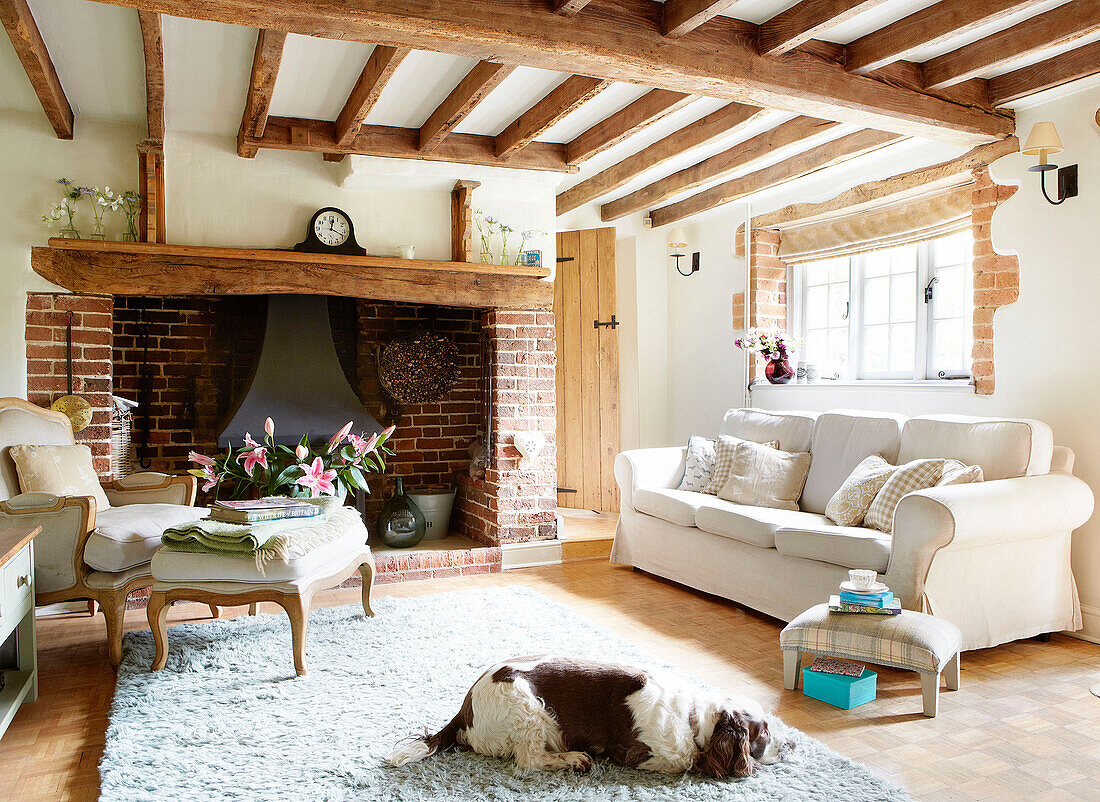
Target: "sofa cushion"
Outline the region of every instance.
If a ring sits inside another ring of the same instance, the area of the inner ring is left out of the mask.
[[[980,466],[974,465],[969,466],[957,460],[950,459],[945,462],[941,477],[936,486],[940,487],[953,485],[975,483],[984,481],[984,475]]]
[[[685,472],[677,489],[686,491],[703,492],[710,480],[714,470],[716,440],[694,435],[689,437],[685,458]]]
[[[885,532],[892,532],[894,514],[902,499],[910,493],[935,486],[942,476],[945,460],[939,459],[917,459],[899,466],[891,474],[874,499],[866,514],[864,521],[865,526]]]
[[[23,492],[47,493],[56,496],[91,496],[95,501],[97,511],[111,508],[110,503],[95,471],[90,447],[83,445],[12,445],[8,451],[15,464]]]
[[[154,552],[160,547],[162,531],[172,526],[208,516],[208,509],[180,505],[156,503],[115,506],[96,514],[96,529],[90,534],[85,547],[84,562],[97,571],[118,572],[150,561]]]
[[[703,531],[764,548],[775,548],[775,532],[780,528],[787,526],[815,527],[829,523],[824,516],[800,511],[748,506],[712,498],[709,503],[699,507],[695,517],[696,526]]]
[[[748,441],[728,435],[719,435],[715,449],[715,457],[710,478],[704,487],[702,492],[716,496],[726,483],[731,474],[733,468],[738,447]],[[779,444],[779,440],[773,440],[762,444],[777,450]]]
[[[903,416],[884,413],[838,410],[821,414],[816,421],[811,449],[813,461],[799,505],[804,510],[823,513],[827,504],[856,466],[866,457],[879,453],[888,463],[894,463],[899,449],[902,426],[906,420]]]
[[[887,570],[892,540],[890,536],[877,531],[860,527],[844,527],[831,525],[808,527],[780,527],[775,534],[776,549],[783,555],[814,560],[853,569],[867,569],[883,572]]]
[[[814,429],[816,414],[809,412],[773,412],[755,409],[729,409],[725,414],[720,433],[752,442],[763,443],[775,440],[779,442],[778,448],[785,451],[796,452],[809,451]]]
[[[833,522],[841,526],[859,526],[863,521],[872,503],[896,468],[876,453],[860,462],[826,505],[825,515]]]
[[[1027,419],[999,419],[942,415],[916,417],[907,421],[903,427],[898,462],[902,463],[921,458],[950,458],[981,467],[986,481],[1049,473],[1053,450],[1053,436],[1049,426],[1039,421]]]
[[[716,499],[712,497],[698,492],[675,489],[655,488],[640,488],[633,493],[633,506],[638,511],[681,526],[694,527],[696,511],[702,506]]]
[[[802,492],[811,463],[810,452],[793,453],[754,443],[742,442],[737,446],[728,479],[718,493],[720,498],[740,504],[798,511],[798,499]]]

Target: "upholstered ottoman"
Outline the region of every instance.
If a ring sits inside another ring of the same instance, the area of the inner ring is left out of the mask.
[[[921,673],[924,716],[933,717],[937,715],[940,674],[944,673],[948,690],[958,690],[960,678],[959,654],[961,645],[961,631],[948,621],[914,611],[905,611],[895,616],[860,614],[830,613],[827,604],[819,604],[805,611],[788,624],[780,633],[780,645],[784,660],[784,687],[791,690],[797,688],[802,653],[840,657]]]
[[[168,651],[166,620],[172,602],[184,600],[223,606],[249,605],[253,614],[257,602],[274,602],[285,610],[290,620],[295,668],[299,676],[306,674],[305,640],[311,597],[315,591],[337,586],[357,571],[363,576],[362,605],[366,616],[374,616],[370,603],[375,571],[374,557],[366,544],[367,532],[356,512],[349,507],[346,530],[335,539],[289,558],[287,562],[272,559],[261,572],[252,556],[233,556],[175,551],[162,547],[152,556],[151,567],[153,579],[148,607],[148,622],[157,645],[152,670],[159,671],[165,667]]]

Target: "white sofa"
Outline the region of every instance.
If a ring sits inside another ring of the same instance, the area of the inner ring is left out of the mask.
[[[964,649],[981,648],[1045,633],[1081,629],[1081,613],[1070,561],[1072,531],[1090,519],[1094,501],[1090,487],[1072,475],[1074,456],[1069,448],[1054,446],[1050,427],[1040,421],[934,416],[907,418],[891,414],[837,410],[819,414],[733,409],[726,413],[720,433],[758,442],[778,440],[783,451],[811,451],[813,459],[797,512],[741,505],[709,495],[676,489],[685,471],[685,447],[627,450],[616,457],[615,472],[621,495],[621,513],[610,559],[740,603],[785,621],[827,598],[852,568],[877,569],[906,608],[942,616],[962,629]],[[985,482],[934,488],[908,494],[897,507],[892,535],[866,528],[836,526],[823,515],[828,500],[862,459],[876,453],[897,464],[920,458],[952,458],[983,467]]]

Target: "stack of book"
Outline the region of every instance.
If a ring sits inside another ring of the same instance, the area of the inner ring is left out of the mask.
[[[849,588],[848,582],[842,584],[838,595],[831,595],[829,602],[829,608],[831,612],[865,614],[892,615],[900,614],[902,608],[899,600],[895,598],[888,588],[880,583],[874,588],[864,591],[859,591]]]
[[[214,501],[210,506],[210,519],[228,523],[246,524],[288,519],[306,519],[321,516],[321,507],[303,500],[279,497],[268,497],[255,500],[225,501]]]

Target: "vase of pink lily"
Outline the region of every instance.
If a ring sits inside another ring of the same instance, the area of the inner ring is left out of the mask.
[[[369,436],[351,433],[351,421],[320,447],[311,444],[307,435],[303,435],[296,448],[274,443],[274,421],[270,417],[265,420],[265,437],[263,443],[257,442],[247,433],[242,447],[211,457],[191,451],[188,458],[199,466],[188,472],[204,481],[202,488],[205,492],[214,491],[216,498],[224,492],[227,498],[238,498],[250,494],[265,496],[316,497],[326,495],[344,499],[352,489],[368,492],[367,475],[373,472],[381,473],[385,468],[385,456],[395,453],[384,445],[394,431],[394,426]]]
[[[750,329],[744,337],[735,339],[734,344],[737,348],[756,352],[768,360],[765,369],[765,378],[772,384],[788,384],[796,375],[789,361],[789,352],[793,350],[794,343],[786,331],[778,329]]]

